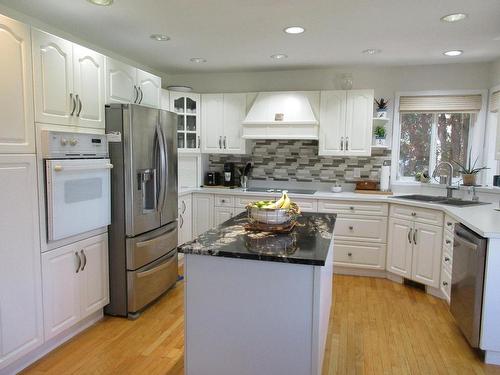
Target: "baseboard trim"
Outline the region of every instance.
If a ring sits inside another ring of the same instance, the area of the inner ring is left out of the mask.
[[[354,276],[374,277],[383,278],[387,278],[387,272],[384,270],[363,269],[359,268],[354,268],[339,266],[334,265],[333,270],[334,274]]]
[[[0,371],[0,375],[7,375],[16,374],[25,369],[58,347],[86,329],[92,326],[103,318],[103,311],[102,308],[62,333],[46,342],[31,352],[19,359]]]
[[[485,353],[485,358],[484,360],[486,364],[496,365],[500,365],[500,352],[496,351],[492,351],[486,350]]]

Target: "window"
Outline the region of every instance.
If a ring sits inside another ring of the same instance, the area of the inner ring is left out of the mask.
[[[454,177],[458,179],[459,175],[455,162],[466,165],[467,159],[472,120],[475,114],[468,112],[401,112],[400,117],[400,139],[398,173],[399,171],[399,179],[406,180],[413,179],[416,173],[425,171],[431,174],[439,162],[451,162],[454,166]]]

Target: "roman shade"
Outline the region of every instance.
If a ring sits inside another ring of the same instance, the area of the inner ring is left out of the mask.
[[[500,110],[500,91],[495,91],[490,97],[489,110],[492,112],[499,112]]]
[[[437,96],[401,96],[399,110],[401,112],[480,112],[482,101],[481,95],[459,95]]]

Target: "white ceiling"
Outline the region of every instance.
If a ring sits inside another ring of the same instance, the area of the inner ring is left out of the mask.
[[[217,71],[267,70],[289,68],[305,68],[360,64],[393,65],[490,61],[500,56],[500,0],[255,0],[115,0],[111,7],[94,6],[85,0],[0,0],[5,5],[97,45],[166,73]],[[440,16],[456,12],[469,13],[469,19],[453,24],[440,22]],[[288,35],[281,31],[284,27],[297,24],[307,28],[303,35]],[[172,38],[167,42],[155,42],[148,37],[153,33],[164,33]],[[443,56],[442,51],[462,48],[464,55],[454,58]],[[370,56],[360,53],[367,48],[382,49],[382,54]],[[282,60],[272,60],[269,55],[285,52],[290,58]],[[208,63],[196,64],[188,61],[192,57],[207,58]]]

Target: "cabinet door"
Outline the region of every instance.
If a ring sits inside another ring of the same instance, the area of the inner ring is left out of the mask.
[[[5,155],[0,157],[0,179],[2,186],[0,197],[0,348],[0,373],[1,369],[32,350],[43,343],[43,316],[42,311],[40,251],[38,221],[38,204],[35,156],[24,156]]]
[[[417,222],[415,225],[412,237],[413,245],[412,279],[418,282],[437,288],[439,287],[440,272],[441,264],[442,240],[442,227],[419,223]]]
[[[200,147],[200,94],[176,92],[170,92],[170,110],[178,114],[177,134],[178,140],[178,150],[182,153],[200,153]]]
[[[58,124],[66,125],[73,124],[76,104],[74,99],[73,76],[72,43],[66,40],[57,37],[39,30],[33,29],[32,35],[33,51],[34,88],[35,102],[35,122]]]
[[[2,53],[2,59],[0,59],[0,95],[1,99],[0,104],[0,153],[35,153],[34,138],[34,126],[33,103],[31,43],[29,26],[0,15],[0,49]]]
[[[214,212],[214,226],[217,226],[232,218],[234,214],[233,210],[235,210],[231,207],[215,207]]]
[[[85,246],[79,251],[82,256],[81,288],[81,319],[102,308],[109,303],[109,288],[108,265],[108,244],[107,233],[103,235],[91,238],[81,244]]]
[[[121,62],[110,58],[106,58],[106,103],[135,103],[138,98],[138,92],[135,84],[136,78],[136,68],[133,67]]]
[[[346,91],[338,90],[340,91],[322,91],[320,98],[320,117],[319,140],[319,155],[344,155],[344,144],[346,113]]]
[[[212,194],[193,194],[193,207],[192,211],[193,217],[192,224],[193,222],[193,237],[197,237],[201,234],[210,229],[214,228],[214,198]]]
[[[104,56],[96,52],[75,44],[73,46],[74,78],[74,90],[77,96],[77,101],[78,107],[75,112],[75,116],[79,126],[104,129],[105,125],[104,118],[105,92],[105,81]]]
[[[357,156],[371,156],[371,148],[373,116],[373,106],[374,94],[373,90],[353,90],[347,92],[346,117],[345,144],[346,155]]]
[[[43,253],[42,258],[43,289],[45,340],[48,340],[72,326],[80,320],[81,312],[80,279],[82,262],[79,252],[79,248],[72,244],[61,248]]]
[[[389,222],[389,236],[387,256],[387,271],[394,273],[407,278],[411,278],[412,274],[412,244],[413,222],[404,220],[391,218]]]
[[[223,135],[223,143],[224,153],[233,154],[244,154],[246,151],[246,141],[242,137],[242,123],[246,115],[246,94],[236,93],[238,94],[224,94],[223,108],[224,110]]]
[[[192,238],[192,205],[191,196],[185,196],[180,199],[179,206],[179,223],[178,221],[179,244],[182,244],[191,240]]]
[[[137,85],[139,92],[139,96],[138,103],[147,106],[155,108],[160,108],[161,94],[161,78],[150,73],[137,69]]]
[[[203,94],[201,97],[201,119],[202,153],[224,153],[223,144],[224,120],[224,99],[223,94]]]

